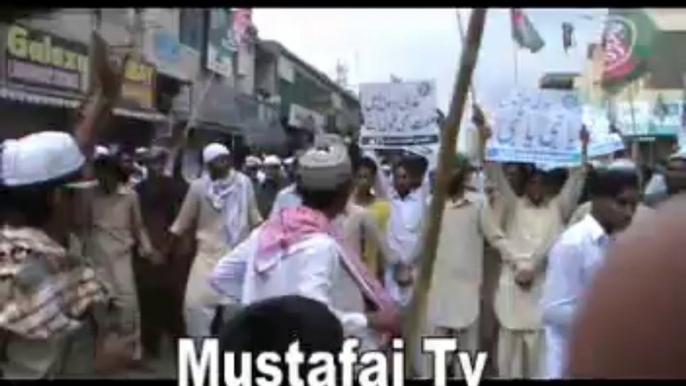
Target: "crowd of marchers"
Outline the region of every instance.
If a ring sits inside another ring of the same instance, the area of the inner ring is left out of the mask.
[[[390,338],[408,336],[401,326],[412,301],[434,187],[426,158],[410,154],[385,159],[373,152],[363,152],[334,135],[322,135],[288,159],[254,155],[238,161],[223,143],[211,143],[202,150],[202,166],[195,175],[183,172],[183,134],[172,148],[151,147],[130,154],[99,143],[98,134],[116,99],[117,79],[112,68],[101,63],[99,86],[84,105],[73,135],[47,131],[4,142],[0,148],[0,284],[0,367],[6,379],[101,378],[134,368],[144,371],[160,352],[162,339],[220,337],[222,350],[284,352],[296,338],[306,352],[340,350],[343,338],[359,338],[362,350],[389,350]],[[581,129],[582,164],[568,170],[543,171],[531,165],[490,163],[482,157],[491,129],[477,107],[472,119],[480,134],[478,160],[457,153],[447,169],[449,184],[421,336],[456,336],[461,351],[490,353],[488,376],[504,378],[559,378],[577,375],[603,375],[603,368],[585,369],[590,354],[572,341],[585,303],[593,304],[595,283],[616,245],[638,225],[660,221],[660,205],[686,186],[686,152],[676,152],[651,176],[621,153],[595,160],[587,160],[588,132]],[[411,372],[419,376],[431,376],[431,358],[418,352]],[[587,347],[595,347],[603,336],[589,333]],[[457,360],[448,364],[451,375],[461,376]]]

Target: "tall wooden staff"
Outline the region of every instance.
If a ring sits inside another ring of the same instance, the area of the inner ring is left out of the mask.
[[[404,328],[408,351],[406,357],[406,372],[410,375],[418,351],[419,339],[425,318],[427,298],[435,257],[449,178],[449,171],[456,149],[456,141],[471,80],[478,56],[486,15],[486,9],[473,9],[470,17],[465,48],[462,52],[458,74],[454,87],[452,100],[448,116],[444,127],[437,172],[437,183],[430,209],[430,216],[422,255],[420,261],[420,270]]]

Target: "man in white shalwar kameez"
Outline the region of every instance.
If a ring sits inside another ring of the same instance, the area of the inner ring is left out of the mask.
[[[263,300],[284,295],[299,295],[319,301],[327,305],[341,320],[346,336],[360,338],[368,341],[372,335],[372,346],[380,333],[397,333],[398,317],[392,301],[384,296],[383,288],[367,270],[360,260],[347,254],[339,239],[333,221],[346,207],[351,187],[352,172],[349,158],[345,147],[334,142],[329,144],[321,144],[309,150],[300,157],[297,188],[303,205],[282,209],[273,215],[264,225],[253,232],[247,240],[220,260],[211,276],[210,282],[215,289],[226,296],[238,299],[246,305]],[[372,304],[372,308],[366,308],[365,299]]]
[[[590,180],[591,210],[584,218],[566,230],[551,249],[543,291],[542,307],[545,336],[545,353],[542,376],[548,379],[562,378],[567,367],[569,339],[572,326],[598,269],[604,264],[606,248],[612,237],[631,223],[639,200],[639,188],[637,171],[633,165],[614,164],[593,173]]]
[[[205,175],[192,183],[176,220],[170,229],[171,233],[178,236],[195,227],[197,243],[197,253],[192,265],[186,290],[184,310],[186,327],[188,335],[195,338],[210,336],[210,328],[218,307],[230,305],[207,284],[207,278],[219,259],[246,238],[252,229],[262,222],[257,206],[251,182],[248,177],[230,167],[230,153],[226,147],[220,144],[214,143],[207,146],[203,152],[203,159],[208,171]]]
[[[387,266],[384,271],[384,279],[387,291],[400,307],[404,308],[408,306],[411,300],[414,278],[416,274],[416,261],[421,248],[420,241],[428,208],[427,204],[429,195],[428,182],[424,180],[414,160],[406,158],[394,168],[393,189],[390,189],[389,197],[391,208],[387,232],[387,239],[390,250],[397,258],[399,262],[393,265]]]

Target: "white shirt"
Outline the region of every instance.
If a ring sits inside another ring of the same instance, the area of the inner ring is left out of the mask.
[[[282,209],[290,207],[294,207],[298,206],[302,204],[302,200],[297,192],[295,184],[291,184],[280,191],[277,195],[273,204],[272,211],[271,209],[270,217],[275,213]]]
[[[421,188],[413,191],[404,198],[402,198],[395,192],[392,193],[390,202],[391,208],[387,234],[389,247],[404,263],[412,263],[416,259],[417,245],[420,239],[424,217],[426,213],[428,199],[428,195]]]
[[[550,252],[542,302],[546,346],[545,353],[545,362],[543,368],[543,377],[550,379],[561,378],[567,362],[567,348],[571,326],[595,274],[604,261],[605,251],[609,238],[604,230],[592,215],[588,214],[583,219],[566,230],[554,245]]]
[[[421,188],[413,191],[402,199],[394,190],[392,194],[390,215],[387,230],[387,241],[390,251],[397,259],[406,264],[414,264],[418,257],[422,234],[423,224],[426,212],[428,197],[427,192]],[[400,287],[395,281],[393,265],[385,267],[384,276],[385,286],[390,296],[402,307],[409,305],[412,295],[412,286]]]
[[[246,305],[270,298],[288,295],[300,295],[326,304],[342,323],[346,336],[359,336],[367,333],[367,319],[364,313],[364,303],[361,292],[343,265],[340,247],[334,239],[324,234],[313,234],[287,248],[275,267],[265,274],[258,274],[254,267],[260,229],[258,227],[247,240],[221,259],[216,266],[210,278],[211,286],[221,293],[240,301]]]

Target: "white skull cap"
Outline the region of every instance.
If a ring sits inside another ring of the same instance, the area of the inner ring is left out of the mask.
[[[85,164],[86,160],[74,138],[65,132],[45,131],[28,135],[16,140],[7,140],[3,142],[2,148],[0,173],[3,185],[10,187],[28,186],[56,180],[76,172]]]
[[[273,155],[269,155],[265,157],[264,161],[264,165],[267,166],[279,166],[281,165],[281,161],[278,156]]]
[[[318,190],[330,190],[335,189],[352,177],[352,167],[346,146],[341,142],[333,138],[326,138],[322,137],[315,141],[315,146],[309,149],[298,158],[299,169],[298,167],[299,185],[307,189]]]
[[[219,143],[211,143],[204,148],[203,153],[203,162],[206,164],[213,161],[221,156],[227,156],[231,154],[229,150],[223,145]]]

